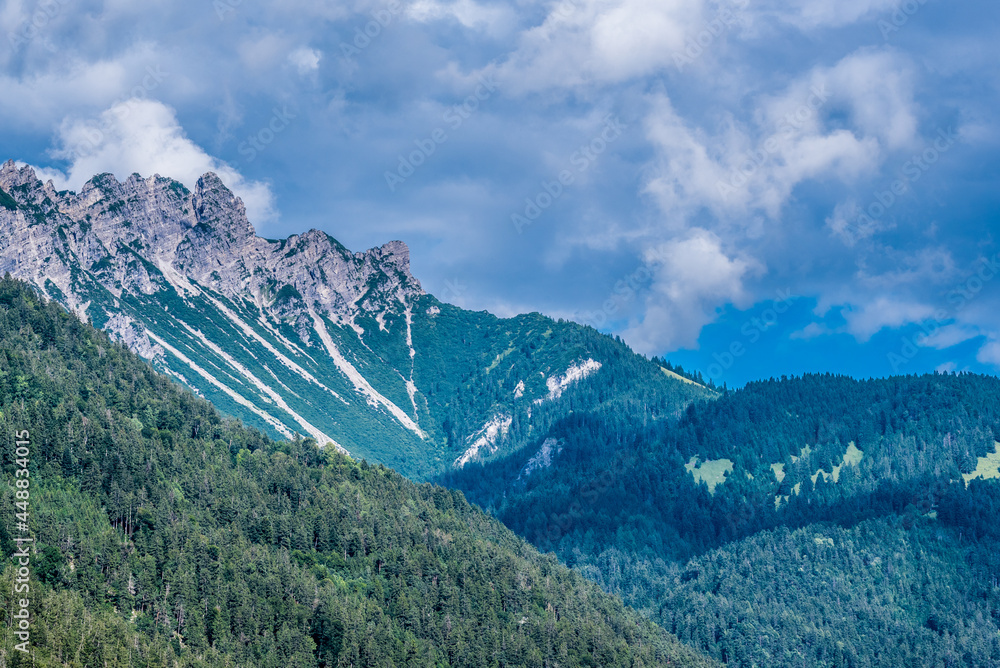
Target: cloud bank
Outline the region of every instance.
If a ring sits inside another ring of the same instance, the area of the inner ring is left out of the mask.
[[[140,6],[108,0],[52,4],[55,9],[35,26],[36,5],[11,1],[0,10],[0,79],[4,153],[47,170],[62,187],[77,187],[96,172],[166,174],[188,183],[206,170],[216,171],[243,198],[260,232],[276,238],[318,226],[355,249],[402,237],[411,245],[415,271],[428,288],[470,308],[541,311],[561,316],[600,311],[615,287],[640,270],[650,277],[602,321],[645,353],[700,351],[699,365],[728,344],[727,319],[765,306],[777,291],[791,291],[811,305],[781,323],[782,342],[804,346],[802,357],[836,365],[833,350],[867,351],[883,359],[905,346],[925,351],[909,368],[995,369],[1000,362],[1000,297],[989,267],[996,257],[1000,131],[995,112],[1000,96],[995,34],[1000,5],[980,0],[955,5],[889,0],[559,0],[530,4],[498,0],[358,0],[346,3],[155,2]],[[406,161],[406,181],[389,190],[384,174],[399,170]],[[609,119],[624,129],[612,142],[600,139]],[[534,211],[529,226],[512,226],[512,216]]]

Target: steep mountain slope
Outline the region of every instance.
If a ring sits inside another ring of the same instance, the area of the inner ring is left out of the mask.
[[[711,393],[666,375],[619,343],[581,326],[532,315],[505,320],[448,306],[427,295],[410,273],[408,248],[399,241],[362,253],[351,253],[328,235],[315,230],[277,242],[256,237],[241,202],[212,173],[203,176],[193,193],[172,179],[133,175],[121,184],[108,173],[94,178],[77,193],[57,192],[51,183],[42,184],[31,169],[8,162],[0,170],[0,272],[9,271],[101,328],[223,410],[279,438],[301,433],[421,479],[448,469],[513,451],[566,412],[578,388],[595,383],[628,394],[633,384],[606,378],[608,362],[627,358],[655,397],[655,415],[676,414],[691,400]]]
[[[549,550],[713,656],[739,666],[856,665],[995,665],[1000,659],[1000,592],[994,576],[996,536],[975,509],[996,508],[1000,490],[1000,378],[970,375],[938,375],[862,381],[828,375],[758,382],[713,401],[692,404],[681,419],[643,425],[619,411],[578,413],[561,420],[539,438],[558,443],[546,468],[529,470],[529,450],[450,474],[444,478],[543,550]]]
[[[0,280],[0,444],[5,470],[26,458],[30,484],[29,510],[17,509],[13,476],[7,476],[0,505],[0,547],[7,558],[16,550],[12,538],[32,537],[30,594],[32,657],[15,650],[14,630],[3,625],[4,665],[155,666],[699,666],[713,665],[549,557],[541,555],[495,521],[469,505],[459,493],[426,484],[419,486],[384,468],[360,464],[310,440],[278,442],[219,415],[214,408],[153,371],[136,356],[10,277]],[[0,572],[0,602],[10,611],[16,569],[6,557]],[[28,512],[30,530],[16,529],[19,512]],[[29,442],[30,454],[17,453],[15,439]]]

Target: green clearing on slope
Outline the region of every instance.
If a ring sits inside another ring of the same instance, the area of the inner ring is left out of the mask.
[[[733,470],[734,461],[727,459],[712,460],[700,462],[697,457],[692,457],[685,466],[688,472],[693,475],[697,483],[705,482],[707,486],[710,494],[714,493],[716,487],[724,482],[726,478]]]
[[[972,472],[963,475],[966,485],[972,480],[977,478],[984,479],[996,479],[1000,478],[1000,442],[996,442],[993,452],[992,452],[983,457],[978,458],[976,470]]]

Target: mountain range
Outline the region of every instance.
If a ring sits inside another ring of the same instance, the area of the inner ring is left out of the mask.
[[[995,666],[1000,660],[1000,587],[996,576],[1000,551],[994,513],[1000,510],[1000,379],[991,376],[942,374],[863,380],[825,374],[755,382],[717,398],[691,403],[680,419],[641,425],[638,415],[572,414],[555,425],[550,435],[565,445],[551,465],[522,477],[529,450],[451,473],[444,480],[544,551],[549,551],[705,653],[732,666]]]
[[[256,237],[241,201],[211,172],[199,179],[193,192],[171,178],[132,176],[121,183],[108,173],[94,177],[77,193],[55,190],[51,182],[42,184],[32,169],[9,161],[0,168],[0,234],[7,242],[0,250],[0,271],[22,279],[110,335],[226,412],[278,438],[300,433],[420,479],[521,448],[571,405],[575,391],[614,359],[629,358],[646,384],[664,398],[662,412],[669,415],[708,391],[660,369],[591,329],[534,314],[506,320],[453,307],[426,293],[410,272],[408,247],[397,240],[362,253],[353,253],[325,233],[315,230],[278,241]]]
[[[1000,666],[1000,535],[993,520],[1000,505],[1000,380],[992,376],[941,374],[861,380],[827,374],[760,380],[733,392],[705,384],[700,375],[633,353],[621,340],[577,324],[533,314],[504,319],[447,305],[424,291],[410,272],[407,247],[399,241],[356,254],[318,230],[277,241],[257,238],[240,201],[211,173],[190,190],[169,178],[98,175],[76,193],[59,191],[10,161],[0,171],[0,269],[104,331],[165,374],[250,427],[224,421],[172,385],[170,407],[95,382],[77,383],[59,397],[33,396],[17,368],[0,377],[10,406],[34,400],[45,428],[72,432],[46,456],[109,523],[134,541],[137,508],[147,507],[138,488],[108,470],[143,478],[150,448],[186,463],[161,473],[143,494],[197,496],[206,514],[238,517],[244,538],[291,559],[342,590],[343,567],[373,588],[386,563],[400,564],[413,543],[381,542],[384,528],[366,525],[366,508],[411,532],[455,534],[458,526],[490,527],[485,540],[541,560],[514,533],[654,621],[665,649],[677,636],[696,653],[626,658],[634,665],[677,659],[741,666]],[[335,505],[341,516],[309,515],[309,522],[338,526],[338,543],[308,531],[293,540],[306,483],[289,487],[281,453],[302,463],[300,481],[335,467],[341,477],[327,484],[369,500],[350,504],[344,493],[310,499],[306,507]],[[526,646],[509,665],[609,665],[626,657],[560,653],[563,640]],[[70,405],[93,422],[108,408],[133,431],[104,426],[103,450],[74,451],[83,422]],[[252,475],[263,511],[232,512],[221,500],[234,494],[228,476]],[[44,319],[8,358],[38,360],[49,334]],[[390,624],[430,614],[395,605],[399,582],[381,610]],[[398,664],[419,664],[446,645],[428,626],[420,660],[394,657]],[[398,504],[425,504],[417,526],[386,504],[385,493]],[[198,456],[217,467],[221,478],[206,489],[198,480]],[[175,520],[169,505],[148,505],[158,528]],[[487,666],[481,660],[451,652],[443,663]],[[145,453],[126,467],[113,458],[122,448]],[[368,561],[350,561],[359,543],[374,546]],[[464,550],[453,558],[463,568],[484,554]],[[438,483],[415,487],[369,461],[392,468],[413,481]],[[621,638],[622,626],[591,631]],[[446,517],[427,516],[429,498]],[[465,499],[514,531],[507,533]],[[201,424],[211,424],[210,444],[200,434]],[[572,596],[592,596],[582,584]],[[312,633],[317,648],[330,639]],[[43,378],[37,360],[30,378]]]

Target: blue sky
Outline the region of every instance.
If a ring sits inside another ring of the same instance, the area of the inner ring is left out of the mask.
[[[997,232],[1000,131],[997,124],[1000,5],[983,1],[899,0],[576,0],[493,2],[474,0],[379,0],[351,2],[156,1],[10,0],[0,5],[0,156],[32,164],[60,187],[76,189],[97,172],[163,174],[189,183],[213,169],[244,198],[258,234],[275,239],[319,227],[357,251],[396,238],[410,245],[414,273],[431,293],[461,306],[507,315],[536,310],[619,334],[642,353],[664,355],[730,386],[772,375],[825,371],[878,376],[943,369],[996,372],[1000,366],[1000,297]]]

